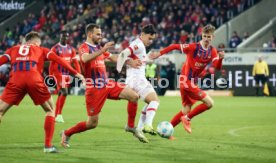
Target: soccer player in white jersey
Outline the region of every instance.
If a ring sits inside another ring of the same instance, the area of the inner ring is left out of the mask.
[[[157,95],[153,87],[150,83],[145,76],[145,71],[146,65],[148,58],[146,51],[146,47],[151,45],[156,36],[156,31],[153,25],[150,24],[143,27],[140,36],[132,42],[129,47],[123,50],[119,55],[117,63],[117,70],[120,72],[125,62],[127,67],[127,71],[126,84],[136,92],[138,93],[140,97],[146,104],[142,110],[142,113],[139,120],[137,130],[143,131],[144,133],[148,133],[152,135],[156,135],[156,131],[153,129],[152,124],[156,111],[159,105],[159,100]],[[125,129],[126,131],[131,132],[134,130],[134,126],[136,114],[135,107],[137,111],[137,103],[129,102],[128,105],[128,110],[129,114],[128,120],[128,124]],[[134,61],[141,62],[141,66],[134,68],[136,67],[130,64],[135,62],[129,62],[130,60]]]

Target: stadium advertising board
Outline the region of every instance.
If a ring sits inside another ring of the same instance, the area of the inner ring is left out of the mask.
[[[253,76],[252,75],[252,71],[253,65],[237,65],[233,66],[229,65],[226,65],[223,67],[226,71],[227,76],[229,83],[229,88],[231,91],[232,89],[235,96],[248,96],[255,95],[255,88],[254,90],[255,84],[256,84]],[[269,89],[270,87],[270,94],[274,96],[276,96],[276,65],[270,65],[269,68],[270,73],[268,79],[267,78]]]
[[[270,91],[270,95],[276,96],[276,54],[274,53],[245,53],[239,54],[233,53],[235,54],[226,54],[223,64],[223,68],[227,71],[227,76],[229,83],[229,89],[234,91],[234,95],[241,96],[246,96],[255,95],[255,90],[254,88],[256,84],[252,75],[252,71],[254,63],[255,63],[260,56],[262,56],[264,60],[268,63],[269,69],[269,75],[267,80]]]
[[[12,15],[17,12],[25,9],[32,1],[30,0],[0,0],[0,17],[7,17],[11,15]]]

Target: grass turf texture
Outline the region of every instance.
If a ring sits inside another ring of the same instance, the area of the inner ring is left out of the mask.
[[[0,126],[0,162],[67,162],[126,162],[184,162],[182,161],[194,162],[276,162],[276,98],[248,97],[215,97],[215,106],[210,110],[194,118],[192,122],[192,134],[190,135],[184,131],[182,125],[178,125],[175,129],[174,135],[178,140],[171,141],[155,136],[146,135],[150,141],[149,145],[141,143],[130,134],[125,132],[123,129],[127,121],[126,101],[107,101],[101,113],[98,128],[79,134],[73,136],[70,142],[72,148],[64,150],[59,144],[60,140],[59,134],[61,130],[70,127],[80,121],[86,120],[86,111],[83,96],[68,96],[63,112],[65,123],[56,125],[54,137],[54,143],[59,149],[61,153],[55,154],[43,154],[43,148],[44,132],[43,128],[44,120],[44,113],[40,107],[34,105],[28,97],[23,100],[19,107],[13,107],[5,116]],[[160,97],[161,103],[155,118],[154,124],[155,128],[159,122],[165,120],[169,121],[179,110],[181,106],[180,98],[176,97]],[[137,123],[143,103],[139,102],[139,113],[136,120]]]

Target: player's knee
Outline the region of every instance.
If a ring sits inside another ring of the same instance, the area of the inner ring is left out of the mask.
[[[97,122],[93,122],[89,123],[89,121],[86,125],[87,129],[92,129],[96,128],[98,123]]]
[[[212,99],[210,100],[205,104],[208,106],[208,109],[212,108],[214,106],[214,102]]]
[[[139,98],[139,95],[137,93],[133,93],[129,98],[129,101],[133,102],[137,102]]]
[[[68,95],[67,91],[63,92],[62,93],[63,96],[67,96]]]
[[[61,89],[60,92],[61,95],[66,96],[68,95],[68,93],[66,89]]]

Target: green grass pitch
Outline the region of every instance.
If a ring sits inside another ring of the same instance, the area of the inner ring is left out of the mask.
[[[56,128],[54,136],[54,143],[59,149],[61,153],[55,154],[44,154],[43,149],[44,129],[43,131],[44,113],[39,106],[34,106],[30,99],[27,97],[22,101],[19,107],[13,107],[5,116],[0,126],[0,163],[13,162],[109,162],[137,162],[141,163],[174,162],[268,162],[276,162],[276,98],[250,97],[215,97],[215,106],[210,110],[194,118],[192,122],[192,134],[186,133],[181,125],[176,127],[174,135],[178,140],[171,141],[155,136],[146,135],[149,139],[151,143],[145,144],[141,143],[130,134],[125,132],[123,129],[127,121],[126,101],[107,101],[101,113],[98,127],[94,130],[75,135],[71,138],[71,148],[66,150],[61,147],[59,143],[60,139],[59,134],[61,130],[70,127],[80,121],[86,120],[86,112],[83,96],[68,96],[63,113],[65,124],[56,124]],[[160,97],[161,102],[155,118],[154,125],[156,127],[158,122],[166,120],[168,121],[180,110],[181,104],[179,97]],[[137,123],[143,103],[139,102],[139,113],[136,120]]]

